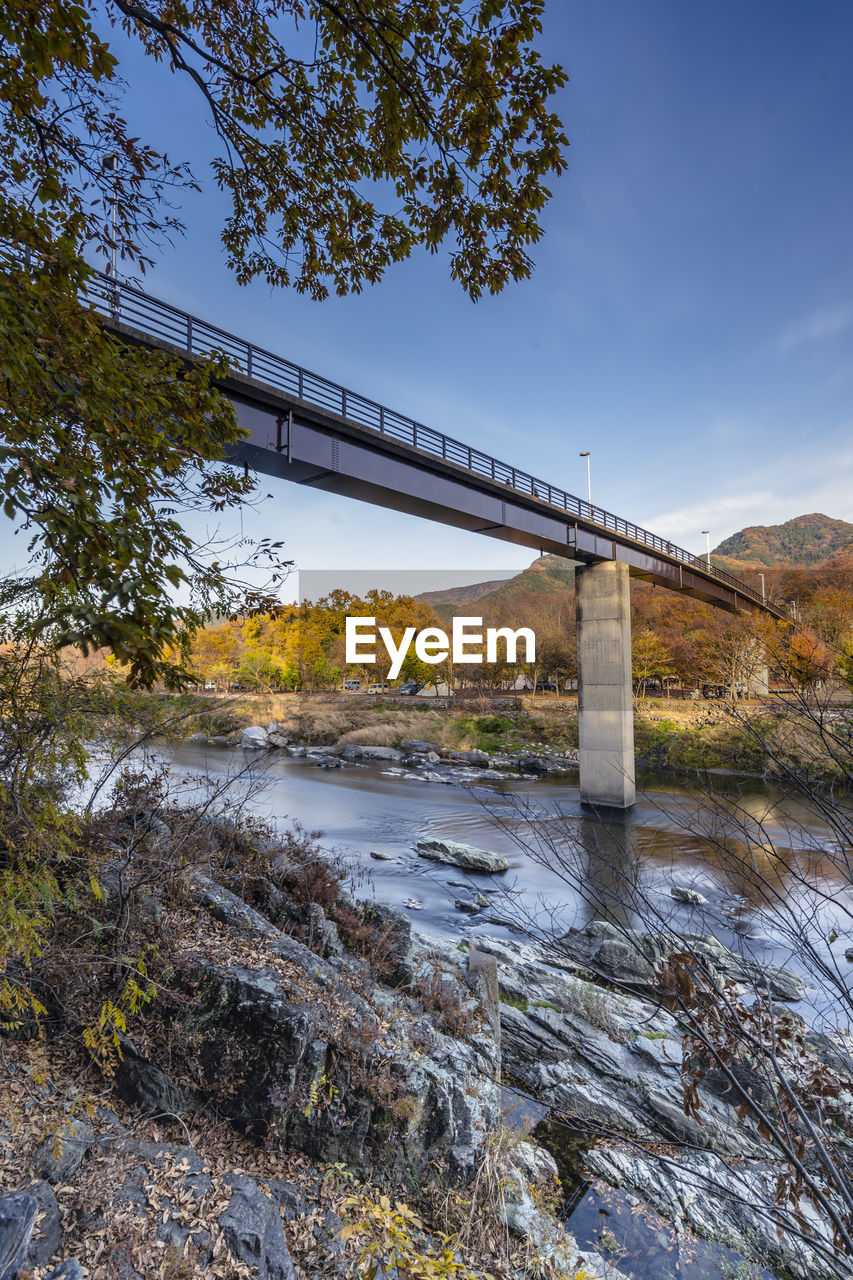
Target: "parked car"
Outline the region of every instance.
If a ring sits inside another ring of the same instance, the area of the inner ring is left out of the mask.
[[[552,680],[537,680],[535,686],[535,692],[556,692],[556,683]]]
[[[353,678],[344,680],[341,687],[344,692],[357,692],[361,690],[361,680]]]
[[[216,683],[213,681],[208,681],[204,683],[204,691],[216,691]]]
[[[407,682],[397,688],[400,696],[411,696],[417,694],[420,687],[419,682]]]
[[[389,684],[380,682],[378,683],[374,683],[369,686],[367,692],[370,695],[377,695],[389,693]]]

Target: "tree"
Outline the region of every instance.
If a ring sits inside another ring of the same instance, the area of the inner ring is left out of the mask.
[[[659,638],[651,630],[642,630],[632,635],[632,677],[639,695],[644,694],[648,681],[654,677],[662,677],[669,674],[670,667],[669,656],[665,646]]]
[[[219,607],[233,609],[235,589],[220,553],[205,555],[183,531],[178,514],[189,504],[217,511],[246,499],[252,484],[233,471],[212,466],[239,436],[232,409],[213,388],[223,363],[214,357],[186,368],[177,360],[139,350],[105,333],[83,299],[92,257],[117,255],[127,269],[145,270],[158,244],[182,230],[168,198],[197,179],[130,132],[120,112],[120,66],[109,37],[118,27],[170,73],[195,85],[222,148],[213,162],[213,181],[230,195],[231,209],[222,234],[230,266],[242,284],[257,277],[321,297],[358,290],[420,246],[434,252],[450,241],[451,274],[473,299],[529,275],[550,175],[562,171],[566,141],[547,100],[566,81],[562,69],[544,65],[532,44],[540,28],[542,0],[381,0],[369,7],[316,0],[230,0],[213,7],[108,0],[105,6],[23,0],[0,15],[0,241],[6,245],[0,289],[0,403],[5,439],[0,456],[0,490],[6,514],[30,533],[31,571],[18,583],[13,606],[34,595],[40,602],[37,627],[78,645],[107,645],[129,664],[131,679],[145,683],[170,675],[164,649]]]

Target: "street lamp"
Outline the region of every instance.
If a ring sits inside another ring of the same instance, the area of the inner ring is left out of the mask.
[[[116,280],[116,257],[117,253],[116,234],[117,210],[117,170],[119,157],[117,152],[113,151],[104,157],[102,164],[103,170],[111,175],[112,181],[111,216],[112,234],[111,264],[109,273],[114,281]]]
[[[706,559],[709,571],[711,567],[710,550],[710,530],[703,530],[702,532],[706,537]]]
[[[591,484],[590,461],[590,451],[580,451],[579,456],[583,458],[585,457],[587,461],[588,500],[588,505],[590,509],[590,515],[592,506],[591,501]]]
[[[765,582],[765,575],[759,572],[758,576],[761,578],[762,601],[766,601]]]

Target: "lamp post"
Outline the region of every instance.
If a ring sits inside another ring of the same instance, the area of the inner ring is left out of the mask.
[[[111,215],[112,231],[112,240],[110,274],[115,283],[116,277],[116,257],[117,253],[116,236],[117,208],[117,178],[118,152],[112,151],[103,158],[103,170],[111,175],[112,181]]]
[[[711,567],[710,550],[710,530],[703,530],[702,532],[706,537],[706,559],[709,571]]]
[[[759,572],[758,576],[761,580],[762,601],[764,602],[766,599],[765,584],[765,575]]]
[[[590,451],[580,451],[579,456],[587,459],[588,505],[590,511],[590,515],[592,514],[591,493],[591,483],[590,460]]]

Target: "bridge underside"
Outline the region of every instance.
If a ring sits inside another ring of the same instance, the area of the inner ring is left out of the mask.
[[[405,445],[395,449],[394,441],[360,427],[355,433],[344,419],[328,413],[328,425],[317,423],[317,407],[311,406],[311,422],[297,410],[263,405],[228,386],[241,425],[248,431],[248,439],[232,452],[233,460],[269,475],[546,552],[584,564],[613,561],[627,565],[629,574],[733,612],[750,606],[750,602],[726,584],[702,577],[688,566],[621,539],[583,527],[556,508],[533,498],[528,504],[517,491],[480,477],[475,482],[463,469]]]
[[[299,397],[247,375],[252,366],[252,351],[242,342],[123,286],[121,299],[131,299],[135,315],[161,326],[147,332],[120,318],[113,286],[108,283],[106,325],[128,342],[164,349],[187,360],[219,344],[233,355],[232,371],[220,387],[231,398],[248,437],[230,453],[230,460],[269,475],[564,557],[576,563],[579,681],[580,790],[583,803],[626,809],[634,802],[634,784],[629,575],[732,612],[753,608],[781,618],[783,613],[748,587],[662,539],[442,434],[426,429],[429,448],[418,447],[418,424],[355,396],[381,429],[347,416],[348,392],[314,375],[305,375],[315,398],[303,400],[303,372],[263,352],[255,353],[262,366],[298,383]]]

